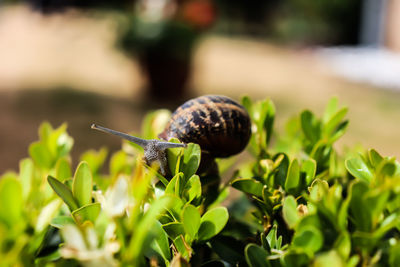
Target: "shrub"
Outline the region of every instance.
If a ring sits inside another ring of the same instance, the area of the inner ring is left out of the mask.
[[[121,150],[112,154],[108,164],[109,174],[102,174],[108,153],[106,148],[88,151],[81,156],[79,165],[73,171],[69,154],[74,140],[66,133],[66,124],[55,129],[47,122],[39,127],[39,140],[29,146],[29,158],[21,160],[19,172],[5,172],[0,181],[0,266],[189,266],[368,266],[373,265],[400,266],[400,245],[399,241],[400,217],[400,165],[394,158],[382,156],[373,149],[361,152],[349,151],[344,158],[336,151],[334,144],[345,132],[348,122],[345,117],[348,108],[339,108],[336,99],[331,99],[321,119],[308,110],[288,122],[286,132],[282,135],[273,133],[275,107],[270,100],[254,102],[245,96],[243,103],[253,120],[252,136],[248,149],[250,155],[246,161],[240,164],[230,180],[215,187],[219,177],[200,177],[196,174],[201,154],[198,144],[168,150],[168,164],[173,177],[169,180],[157,173],[157,166],[147,166],[142,162],[138,148],[124,140]],[[161,110],[150,113],[144,120],[143,137],[154,138],[169,118],[169,112]],[[217,160],[221,174],[234,164],[234,159]],[[232,188],[241,191],[242,195],[225,201],[227,208],[220,204],[227,199]]]

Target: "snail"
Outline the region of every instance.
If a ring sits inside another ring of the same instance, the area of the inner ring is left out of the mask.
[[[216,164],[214,159],[228,157],[240,153],[248,144],[251,134],[251,123],[249,115],[245,108],[233,100],[225,96],[209,95],[205,95],[189,100],[177,108],[173,113],[163,132],[158,136],[161,140],[154,139],[150,140],[143,139],[106,128],[98,125],[92,124],[91,128],[119,136],[140,146],[144,149],[144,160],[149,166],[153,161],[158,161],[160,165],[160,173],[165,176],[168,172],[167,168],[168,164],[165,150],[169,148],[184,147],[186,143],[195,143],[199,144],[202,151],[201,159],[200,170]],[[171,138],[177,138],[181,143],[166,142]]]

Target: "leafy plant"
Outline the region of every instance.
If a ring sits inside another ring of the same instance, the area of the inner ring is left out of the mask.
[[[168,163],[172,177],[167,179],[157,172],[157,166],[147,166],[142,162],[140,149],[124,140],[121,150],[114,153],[107,163],[107,148],[85,152],[74,172],[69,153],[74,140],[66,133],[66,124],[55,129],[47,122],[39,127],[39,140],[29,147],[30,158],[21,159],[19,173],[9,172],[2,175],[0,182],[0,266],[189,266],[311,266],[398,266],[400,246],[400,165],[394,158],[384,157],[372,149],[357,154],[352,152],[343,157],[335,149],[334,144],[344,133],[349,121],[344,119],[348,108],[339,108],[337,99],[330,100],[322,118],[309,111],[302,111],[299,116],[289,121],[286,133],[280,134],[272,132],[276,109],[270,100],[253,102],[245,96],[242,103],[249,111],[253,124],[253,134],[248,148],[250,155],[246,161],[237,166],[237,170],[227,184],[218,184],[221,178],[200,176],[196,173],[201,160],[201,150],[197,144],[188,144],[186,148],[174,148],[167,151]],[[144,120],[142,137],[155,138],[171,114],[167,111],[160,110],[149,114]],[[217,162],[221,173],[233,164],[232,159]],[[242,191],[242,196],[227,198],[231,189]],[[109,175],[102,172],[104,164],[109,164]]]

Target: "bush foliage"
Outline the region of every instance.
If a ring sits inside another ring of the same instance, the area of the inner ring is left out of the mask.
[[[19,172],[6,172],[0,180],[0,266],[236,266],[400,266],[400,165],[394,158],[381,156],[376,150],[360,151],[350,150],[343,156],[336,151],[334,144],[344,133],[349,122],[345,118],[348,108],[339,108],[336,98],[330,101],[321,118],[307,110],[290,120],[283,134],[272,133],[276,108],[270,100],[255,102],[246,97],[241,101],[252,117],[252,136],[248,149],[250,155],[244,163],[238,164],[231,158],[217,161],[221,174],[234,165],[236,170],[228,182],[222,183],[217,176],[200,177],[196,174],[202,152],[197,144],[168,150],[168,164],[173,177],[169,179],[158,174],[156,166],[146,166],[141,159],[141,150],[124,140],[122,149],[112,154],[108,160],[106,148],[88,151],[81,156],[79,165],[73,171],[70,153],[74,140],[66,133],[66,124],[55,129],[47,122],[39,127],[39,140],[29,146],[29,158],[21,160]],[[144,120],[142,137],[155,138],[169,118],[170,112],[163,110],[150,113]],[[231,194],[235,189],[242,194]]]

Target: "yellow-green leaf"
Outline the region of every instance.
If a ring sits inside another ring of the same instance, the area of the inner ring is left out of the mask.
[[[92,174],[90,170],[89,165],[85,162],[81,162],[78,167],[75,173],[72,188],[74,197],[75,197],[80,207],[91,203],[92,181]]]

